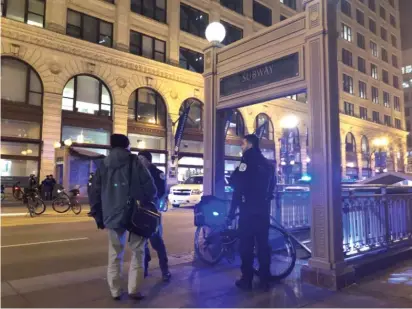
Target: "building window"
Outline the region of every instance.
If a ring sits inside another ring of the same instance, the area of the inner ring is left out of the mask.
[[[80,144],[108,145],[110,144],[110,138],[111,132],[107,130],[101,129],[82,127],[73,126],[69,125],[62,125],[62,132],[61,136],[63,141],[69,139],[73,142]],[[108,153],[107,149],[95,148],[90,149],[89,147],[84,150],[88,150],[95,153],[100,154],[107,155]]]
[[[166,0],[131,0],[131,11],[136,13],[150,18],[163,23],[166,23]]]
[[[383,92],[383,104],[386,108],[390,108],[390,94],[384,91]]]
[[[345,49],[342,49],[342,62],[346,65],[352,67],[352,53],[349,51]]]
[[[354,104],[350,103],[345,101],[344,104],[344,113],[347,115],[354,116]]]
[[[191,71],[199,73],[203,73],[204,69],[204,63],[203,54],[188,49],[182,48],[180,48],[179,65],[182,68]]]
[[[39,75],[27,64],[19,60],[7,57],[1,57],[1,100],[12,103],[20,103],[37,106],[41,106],[43,98],[43,87]]]
[[[283,15],[280,15],[280,21],[283,21],[287,19],[287,17]]]
[[[271,26],[272,24],[272,10],[256,1],[253,1],[253,17],[254,21],[266,26]]]
[[[1,0],[2,16],[7,18],[39,27],[44,27],[45,13],[45,0]]]
[[[373,20],[369,18],[369,28],[372,33],[376,34],[377,29],[376,24],[377,23]]]
[[[62,110],[72,111],[81,113],[105,116],[110,116],[111,114],[112,101],[110,93],[106,85],[98,79],[94,77],[86,75],[78,75],[71,79],[65,86],[63,91],[62,106]]]
[[[387,71],[383,69],[382,70],[382,81],[387,84],[389,84],[389,75],[388,71]]]
[[[103,45],[108,47],[112,47],[113,39],[113,26],[112,24],[88,15],[71,10],[68,10],[67,17],[67,26],[66,31],[67,35],[91,42]]]
[[[367,97],[367,84],[365,82],[359,81],[359,97],[363,99],[366,99]]]
[[[392,126],[391,119],[392,118],[388,115],[384,115],[384,124],[387,126]]]
[[[409,108],[405,108],[405,116],[408,117],[410,116],[410,109]]]
[[[366,48],[365,45],[365,38],[362,34],[358,33],[357,34],[357,46],[360,48],[364,49]]]
[[[235,110],[231,115],[229,122],[229,126],[227,131],[227,135],[243,137],[244,135],[244,127],[245,129],[243,118],[241,114],[238,110]]]
[[[221,21],[222,25],[225,27],[226,31],[226,35],[222,43],[222,44],[227,45],[228,45],[239,40],[243,38],[243,30],[224,21]]]
[[[407,74],[412,73],[412,65],[409,65],[402,67],[402,74]]]
[[[366,120],[368,119],[367,108],[363,107],[359,107],[360,118]]]
[[[375,0],[368,0],[368,5],[369,9],[373,11],[374,13],[376,10],[376,4]]]
[[[393,47],[397,48],[397,38],[393,35],[391,35],[391,42]]]
[[[378,78],[378,69],[376,65],[375,64],[371,64],[371,76],[375,79],[377,80]]]
[[[240,14],[243,14],[243,0],[220,0],[221,5],[234,11]]]
[[[376,43],[372,41],[370,41],[370,46],[371,52],[374,57],[378,57],[378,48]]]
[[[386,49],[385,48],[381,48],[381,56],[382,60],[388,63],[389,59],[388,58],[388,53]]]
[[[348,26],[342,23],[342,27],[341,34],[342,38],[347,41],[352,42],[352,29]]]
[[[372,102],[376,104],[380,103],[379,102],[379,92],[378,88],[372,86],[371,88]]]
[[[179,112],[179,116],[183,114],[184,110],[189,106],[190,106],[189,112],[186,123],[186,127],[188,128],[201,130],[203,126],[203,103],[196,99],[191,98],[186,100],[185,100],[181,106]]]
[[[390,24],[394,27],[396,28],[396,20],[395,15],[394,17],[391,13],[390,18]]]
[[[384,28],[382,27],[380,28],[381,32],[381,38],[386,41],[387,41],[387,30]]]
[[[349,76],[345,74],[343,74],[343,90],[348,93],[353,94],[353,81],[352,77]]]
[[[361,72],[366,74],[366,63],[365,59],[361,58],[363,57],[358,57],[358,70]]]
[[[402,129],[401,120],[397,118],[395,118],[395,128],[400,129]]]
[[[404,93],[404,100],[407,102],[409,100],[409,96],[408,93]]]
[[[406,129],[407,131],[411,131],[411,126],[410,121],[406,121]]]
[[[364,14],[363,12],[357,9],[356,12],[356,19],[359,24],[363,26],[364,26],[365,21]]]
[[[205,30],[209,23],[209,15],[204,12],[191,7],[182,3],[180,5],[180,29],[184,31],[200,37],[204,38],[205,34]]]
[[[262,125],[266,123],[267,125],[265,126],[262,138],[269,140],[273,140],[274,138],[274,134],[273,125],[268,115],[262,113],[258,115],[257,115],[255,119],[255,129],[256,129],[262,126]]]
[[[149,88],[139,88],[133,92],[129,99],[128,106],[128,111],[129,119],[134,120],[138,122],[144,123],[155,124],[164,127],[166,126],[166,107],[163,99],[160,94],[153,90]]]
[[[142,56],[151,59],[162,62],[166,62],[166,42],[134,31],[130,31],[130,52],[136,55]]]
[[[400,102],[400,98],[396,96],[394,96],[394,110],[400,112],[401,110]]]
[[[372,121],[376,123],[380,123],[380,117],[379,112],[373,111],[372,116]]]
[[[341,0],[341,12],[350,17],[351,17],[351,6],[350,2],[349,2],[346,0]]]
[[[405,81],[404,81],[402,85],[403,88],[409,88],[410,87],[409,82]]]
[[[294,10],[296,10],[296,0],[280,0],[280,2],[289,7],[293,9]]]
[[[394,87],[398,89],[399,89],[399,80],[398,76],[395,76],[394,74],[393,79],[393,87]]]
[[[396,55],[392,55],[392,63],[393,67],[398,68],[398,59]]]
[[[385,20],[386,20],[386,11],[384,7],[380,6],[380,17]]]

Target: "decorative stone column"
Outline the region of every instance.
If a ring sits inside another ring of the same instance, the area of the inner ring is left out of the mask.
[[[54,144],[61,141],[61,120],[62,114],[61,110],[62,102],[62,98],[61,94],[46,92],[44,92],[43,99],[43,112],[42,135],[42,140],[43,142],[41,156],[40,179],[44,179],[46,175],[55,174],[55,151]]]
[[[119,104],[114,104],[113,107],[113,133],[122,134],[127,135],[128,131],[128,107],[127,105]]]
[[[302,169],[302,174],[304,174],[308,173],[307,164],[307,159],[308,155],[307,152],[306,139],[306,135],[301,135],[299,136],[300,148],[301,159]]]
[[[167,19],[169,32],[167,48],[168,52],[168,58],[171,65],[179,66],[179,58],[180,50],[179,52],[180,40],[180,0],[167,0]]]
[[[245,17],[246,17],[243,25],[244,37],[246,37],[252,35],[253,35],[254,31],[253,26],[253,0],[244,0],[243,3],[243,13]]]
[[[213,44],[204,50],[205,60],[204,74],[203,74],[205,82],[204,85],[205,96],[204,111],[204,170],[211,171],[204,174],[204,179],[203,183],[204,191],[204,195],[212,195],[223,198],[224,196],[224,162],[225,148],[224,150],[225,138],[224,134],[225,118],[222,111],[217,111],[218,95],[217,91],[218,87],[217,68],[217,54],[221,44]]]
[[[358,173],[359,179],[362,179],[363,169],[363,156],[361,152],[358,152],[357,155]]]
[[[210,23],[215,22],[219,22],[220,20],[220,11],[221,9],[219,0],[211,0],[210,3],[210,8],[209,17],[210,15],[209,21]]]
[[[116,0],[116,21],[114,24],[115,38],[114,36],[115,44],[115,48],[122,51],[129,52],[130,36],[130,16],[131,0]]]
[[[341,177],[345,177],[346,175],[346,144],[344,139],[342,137],[343,142],[341,144],[341,151],[340,149],[341,155]]]
[[[303,281],[335,290],[353,282],[353,272],[346,269],[344,260],[342,239],[343,241],[341,198],[341,173],[340,169],[341,161],[339,107],[339,93],[338,76],[334,73],[338,71],[337,50],[337,38],[339,33],[336,22],[337,14],[337,1],[323,0],[303,0],[307,18],[307,24],[305,50],[305,70],[307,74],[309,111],[310,111],[310,128],[311,162],[314,171],[311,184],[311,208],[312,212],[311,221],[312,255],[308,265],[303,267],[301,272]]]
[[[371,173],[372,177],[376,175],[376,164],[375,155],[371,155],[370,158],[371,163],[370,161]]]
[[[64,34],[66,33],[67,8],[67,0],[48,0],[46,5],[45,28],[52,31]]]

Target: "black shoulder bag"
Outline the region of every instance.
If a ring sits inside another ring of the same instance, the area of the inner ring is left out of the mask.
[[[129,182],[128,203],[128,208],[131,209],[131,215],[127,225],[127,230],[131,233],[141,236],[145,238],[150,238],[157,230],[160,223],[160,215],[157,209],[155,204],[151,201],[146,202],[144,201],[137,201],[132,198],[131,193],[132,178],[133,162],[133,157],[134,156],[130,155],[129,164]]]

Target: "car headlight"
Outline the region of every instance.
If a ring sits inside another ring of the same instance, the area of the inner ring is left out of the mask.
[[[202,194],[202,191],[199,189],[193,189],[192,191],[192,195],[197,195]]]

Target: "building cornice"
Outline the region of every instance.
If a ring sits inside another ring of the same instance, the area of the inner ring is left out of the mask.
[[[10,20],[2,17],[1,19],[2,33],[2,37],[34,45],[40,46],[47,49],[51,49],[83,58],[88,59],[93,62],[100,62],[105,64],[117,66],[147,74],[203,88],[204,84],[203,77],[199,74],[166,64],[127,53],[78,39],[62,34]]]

